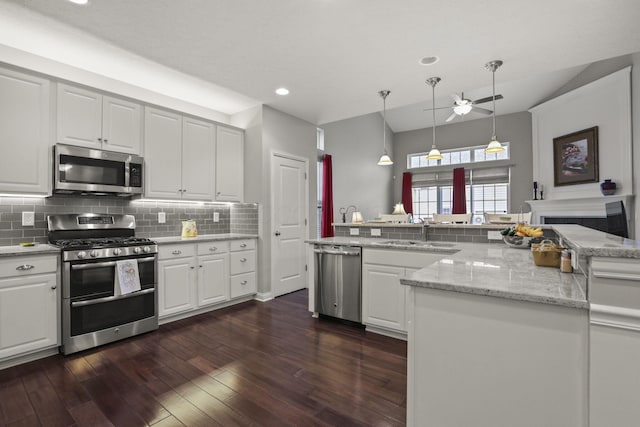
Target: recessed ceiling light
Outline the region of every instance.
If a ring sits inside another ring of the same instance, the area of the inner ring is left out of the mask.
[[[88,2],[88,0],[69,0],[70,2],[81,5],[86,5]]]
[[[283,87],[282,87],[275,90],[275,93],[279,95],[284,96],[289,94],[289,90]]]
[[[440,58],[436,56],[428,56],[428,57],[421,58],[419,62],[420,64],[425,66],[432,65],[438,62]]]

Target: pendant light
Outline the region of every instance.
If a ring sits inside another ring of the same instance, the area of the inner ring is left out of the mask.
[[[432,138],[432,147],[427,156],[427,160],[440,160],[444,157],[442,155],[436,146],[435,139],[435,130],[436,126],[435,113],[435,87],[442,79],[438,77],[431,77],[426,80],[426,83],[432,87],[432,111],[433,115]]]
[[[500,60],[489,61],[484,67],[492,72],[493,80],[493,111],[492,115],[493,123],[493,131],[491,140],[485,150],[486,153],[498,153],[506,150],[498,140],[496,136],[495,114],[495,72],[504,62]]]
[[[383,90],[378,92],[383,100],[383,153],[379,160],[377,164],[384,166],[393,165],[393,162],[387,152],[386,147],[386,97],[390,94],[390,90]]]

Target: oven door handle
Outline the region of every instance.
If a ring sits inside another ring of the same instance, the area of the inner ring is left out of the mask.
[[[94,263],[80,264],[75,264],[71,265],[71,270],[79,270],[99,268],[115,266],[117,261],[107,261],[105,262]],[[156,257],[149,257],[145,258],[141,258],[137,259],[138,263],[155,261]]]
[[[147,294],[155,292],[155,288],[150,288],[142,290],[123,295],[105,297],[89,300],[71,302],[71,307],[78,307],[87,306],[101,303],[110,302],[118,300],[130,298]]]

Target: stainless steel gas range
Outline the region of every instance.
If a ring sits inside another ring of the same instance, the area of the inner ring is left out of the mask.
[[[68,354],[158,329],[157,286],[157,244],[149,239],[135,237],[135,218],[131,215],[101,214],[82,214],[54,215],[48,217],[48,238],[50,243],[61,248],[62,252],[62,353]],[[119,291],[117,267],[125,261],[135,261],[139,279],[139,290],[123,293]]]

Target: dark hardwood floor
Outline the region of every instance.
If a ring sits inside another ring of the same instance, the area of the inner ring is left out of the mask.
[[[299,291],[265,303],[253,301],[164,325],[154,332],[65,357],[60,355],[0,371],[0,426],[142,426],[146,425],[163,426],[394,426],[405,425],[406,399],[406,342],[365,332],[361,329],[324,319],[313,319],[307,309],[307,291]]]

